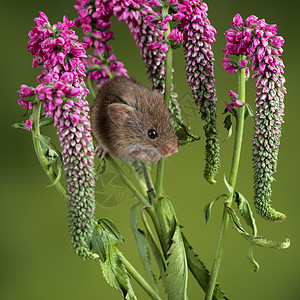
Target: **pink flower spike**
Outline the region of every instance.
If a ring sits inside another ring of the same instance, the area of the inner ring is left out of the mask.
[[[241,100],[236,100],[232,102],[232,105],[239,107],[243,105],[243,101]]]
[[[30,120],[26,120],[26,130],[30,131],[32,127],[32,121]]]

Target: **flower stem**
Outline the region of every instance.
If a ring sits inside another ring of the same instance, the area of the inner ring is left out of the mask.
[[[136,187],[133,183],[120,167],[109,154],[106,154],[105,158],[109,163],[115,172],[116,173],[120,176],[120,178],[125,184],[133,193],[137,198],[142,205],[145,206],[149,206],[149,204],[148,202],[143,195]]]
[[[242,107],[237,107],[236,128],[234,147],[233,154],[232,162],[229,180],[229,184],[232,188],[232,190],[227,192],[226,201],[226,206],[231,207],[234,192],[236,183],[241,151],[243,131],[244,125],[244,119],[245,105],[240,106]],[[229,216],[226,207],[224,207],[220,233],[216,252],[211,272],[210,277],[208,288],[206,295],[205,300],[211,300],[213,296],[215,286],[221,262],[225,237],[228,226],[229,220]],[[245,104],[245,68],[238,69],[238,78],[239,100],[242,100]],[[245,59],[245,55],[240,55],[239,60]]]
[[[165,69],[166,67],[165,76],[165,84],[164,99],[167,107],[169,107],[170,101],[171,84],[172,70],[172,59],[173,61],[172,49],[168,41],[168,37],[170,33],[171,29],[170,30],[170,25],[168,22],[168,30],[164,32],[164,39],[165,41],[168,45],[168,49],[166,53],[166,64]],[[156,186],[157,197],[161,197],[163,193],[163,188],[164,166],[165,160],[163,157],[158,163],[157,169]],[[162,18],[163,18],[168,15],[169,11],[169,6],[167,6],[162,8]]]
[[[137,282],[152,299],[157,300],[161,300],[160,296],[157,293],[145,280],[138,272],[123,255],[121,252],[118,252],[120,258],[123,264],[127,270],[128,272]]]
[[[33,105],[33,119],[32,130],[31,128],[33,142],[35,151],[39,161],[45,172],[49,178],[52,183],[54,183],[57,177],[57,176],[53,169],[49,164],[47,159],[44,154],[40,143],[40,136],[41,138],[40,129],[40,116],[42,104],[42,102],[37,99]],[[64,187],[60,181],[54,184],[59,193],[65,198],[66,198],[66,191]]]

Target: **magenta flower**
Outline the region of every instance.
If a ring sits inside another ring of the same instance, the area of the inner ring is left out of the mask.
[[[215,182],[214,178],[218,171],[220,163],[219,142],[217,137],[216,120],[216,105],[217,101],[216,92],[214,85],[214,67],[213,63],[214,59],[213,53],[211,49],[211,45],[215,40],[216,29],[211,25],[207,15],[207,4],[196,1],[183,1],[178,4],[177,9],[184,17],[180,16],[181,24],[176,27],[183,32],[183,45],[185,49],[186,68],[187,78],[191,90],[195,99],[195,103],[199,106],[202,118],[207,123],[204,127],[206,138],[206,166],[204,172],[204,176],[207,181],[211,183]]]
[[[109,79],[109,74],[104,65],[107,64],[110,72],[113,72],[115,76],[128,76],[127,71],[124,67],[123,63],[119,62],[113,54],[112,49],[108,42],[113,39],[113,33],[110,29],[112,25],[110,19],[114,13],[115,5],[114,1],[76,0],[75,8],[78,12],[78,18],[76,21],[76,25],[81,27],[86,35],[83,39],[86,44],[88,49],[93,49],[93,54],[90,54],[85,62],[87,75],[88,79],[93,80],[97,83],[98,88]]]
[[[234,101],[238,99],[238,94],[234,92],[231,90],[229,91],[229,95],[232,101]]]
[[[225,100],[225,105],[228,111],[232,112],[232,105],[227,103]]]
[[[171,40],[174,40],[176,44],[179,44],[183,42],[183,35],[181,31],[180,31],[176,28],[172,30],[171,31],[168,37],[170,41]]]
[[[227,72],[232,73],[236,73],[238,69],[237,68],[236,64],[233,63],[233,60],[232,60],[228,58],[224,58],[222,62],[222,65]]]
[[[238,13],[234,18],[232,25],[236,29],[231,29],[225,32],[227,44],[224,50],[225,56],[222,64],[227,72],[231,72],[229,55],[247,55],[247,58],[252,59],[252,69],[254,73],[253,77],[256,78],[256,100],[255,127],[253,141],[254,184],[254,203],[257,211],[263,218],[275,221],[282,221],[287,217],[283,214],[276,211],[270,206],[271,188],[271,184],[274,179],[272,175],[276,172],[277,166],[277,162],[284,111],[284,105],[283,101],[286,90],[284,86],[285,80],[284,75],[284,65],[280,57],[283,51],[281,47],[285,41],[281,36],[277,36],[277,25],[270,25],[266,23],[264,19],[260,20],[255,16],[250,16],[246,19],[244,28],[242,17]],[[247,64],[247,60],[240,62],[240,67],[245,67]],[[236,99],[232,105],[242,105]],[[246,67],[246,76],[249,76],[249,71]]]
[[[238,100],[238,99],[234,101],[233,100],[232,105],[239,107],[243,105],[243,101],[242,100]]]
[[[34,95],[34,90],[26,85],[21,85],[20,96],[22,98],[26,98]]]
[[[46,15],[40,11],[40,17],[35,19],[36,25],[29,33],[30,39],[27,46],[28,50],[34,55],[38,55],[39,59],[33,58],[34,62],[38,61],[44,65],[44,69],[37,78],[40,84],[34,89],[21,85],[21,92],[23,96],[30,96],[33,91],[39,100],[43,102],[44,112],[52,117],[58,134],[62,149],[62,158],[64,165],[65,177],[67,185],[67,189],[71,240],[75,251],[85,259],[91,256],[89,243],[92,236],[94,207],[94,185],[95,187],[93,164],[94,153],[89,116],[89,106],[85,98],[88,92],[83,80],[85,67],[83,60],[86,56],[83,44],[78,42],[78,37],[71,28],[75,24],[64,16],[63,21],[51,26]],[[27,120],[25,129],[30,130],[32,122]],[[24,106],[25,100],[19,100],[19,104]]]
[[[27,121],[26,119],[26,130],[30,131],[32,126],[32,121],[28,119]]]
[[[248,65],[248,61],[246,60],[242,60],[239,62],[239,66],[242,67],[246,67]]]

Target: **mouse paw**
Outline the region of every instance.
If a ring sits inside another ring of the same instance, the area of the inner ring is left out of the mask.
[[[99,145],[98,145],[95,150],[96,155],[98,156],[102,159],[104,159],[104,158],[106,154],[107,153],[108,153],[106,150]]]

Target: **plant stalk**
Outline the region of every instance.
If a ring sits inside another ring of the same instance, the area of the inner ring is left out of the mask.
[[[226,200],[226,204],[224,207],[220,233],[216,251],[214,260],[211,272],[210,277],[208,288],[206,295],[205,300],[211,300],[213,296],[215,286],[221,262],[225,237],[228,226],[229,220],[229,215],[227,212],[226,206],[230,207],[231,207],[232,203],[233,196],[235,188],[238,170],[241,152],[242,140],[243,135],[245,107],[244,103],[241,107],[237,107],[236,128],[234,147],[233,154],[232,162],[229,180],[229,184],[232,188],[232,191],[227,192]],[[239,100],[242,100],[245,104],[245,68],[238,69],[238,88]],[[246,58],[244,55],[240,55],[239,60],[240,61]]]
[[[130,263],[123,255],[121,252],[118,252],[120,258],[123,264],[127,270],[128,272],[136,281],[151,298],[152,299],[157,300],[161,300],[160,296],[157,293],[146,281],[139,273]]]
[[[39,161],[43,169],[52,183],[54,183],[56,179],[57,176],[51,166],[49,168],[48,163],[48,162],[44,154],[40,144],[40,116],[42,104],[42,102],[37,99],[33,105],[33,119],[32,130],[31,128],[33,142],[35,151]],[[58,191],[62,196],[62,197],[66,198],[66,191],[64,187],[60,181],[55,184],[55,186]]]
[[[148,202],[143,195],[137,188],[129,178],[120,167],[108,153],[105,156],[105,160],[107,160],[115,172],[116,173],[120,176],[120,178],[125,184],[132,192],[143,206],[149,206],[149,204]]]
[[[164,98],[166,106],[169,107],[170,102],[171,84],[173,55],[172,54],[172,50],[168,37],[171,31],[169,22],[168,25],[168,30],[164,32],[164,40],[167,45],[168,45],[168,49],[166,53],[166,64],[165,69],[166,67],[165,76],[165,85]],[[157,197],[161,197],[163,193],[163,187],[164,169],[165,159],[163,158],[162,157],[158,163],[157,169],[156,186]],[[162,8],[162,19],[169,14],[169,6],[167,6]]]

